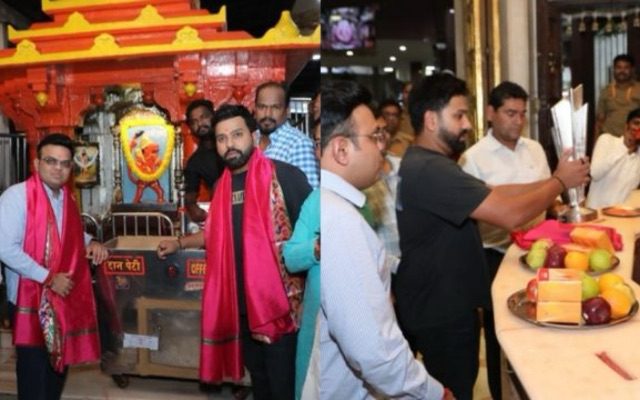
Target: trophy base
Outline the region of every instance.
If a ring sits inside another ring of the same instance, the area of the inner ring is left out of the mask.
[[[577,223],[578,222],[586,222],[591,221],[597,219],[598,215],[598,211],[590,208],[582,207],[568,207],[562,213],[558,215],[558,220],[565,222]]]

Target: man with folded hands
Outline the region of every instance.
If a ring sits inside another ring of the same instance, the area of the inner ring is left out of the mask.
[[[108,257],[107,249],[83,232],[82,220],[71,189],[67,185],[70,176],[74,153],[72,140],[64,134],[54,133],[44,137],[37,146],[37,157],[34,161],[34,173],[26,181],[9,187],[0,197],[0,259],[6,265],[7,293],[10,317],[13,324],[13,337],[16,350],[16,370],[19,399],[60,399],[69,365],[100,361],[100,351],[95,304],[88,259],[98,265]]]

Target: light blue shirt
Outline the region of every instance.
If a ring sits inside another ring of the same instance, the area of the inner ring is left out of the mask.
[[[22,182],[8,188],[0,197],[0,259],[7,267],[5,271],[7,291],[7,298],[11,303],[16,304],[19,278],[21,276],[41,283],[45,281],[49,273],[48,269],[40,265],[23,251],[26,222],[26,183]],[[60,189],[59,194],[56,198],[49,186],[43,185],[50,201],[54,213],[59,234],[62,232],[62,225],[64,192]],[[91,236],[85,233],[85,244],[91,240]]]
[[[373,399],[382,396],[395,398],[440,400],[443,395],[443,386],[428,374],[422,364],[416,360],[398,326],[390,298],[390,264],[387,260],[384,246],[356,208],[364,205],[365,195],[339,176],[321,169],[321,311],[319,316],[320,332],[320,399]]]
[[[319,186],[318,167],[318,163],[314,153],[313,143],[310,138],[286,122],[269,135],[270,142],[264,152],[266,157],[288,163],[297,167],[305,174],[312,188],[316,188]]]

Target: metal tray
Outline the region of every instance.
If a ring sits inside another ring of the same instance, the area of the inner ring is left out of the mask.
[[[640,208],[625,206],[613,206],[607,207],[602,209],[602,214],[613,217],[628,218],[640,217]]]
[[[604,328],[626,322],[635,316],[638,311],[638,302],[636,301],[632,307],[628,315],[622,318],[612,320],[607,324],[596,325],[576,324],[545,322],[538,321],[535,319],[536,309],[536,304],[527,300],[526,295],[526,290],[522,289],[512,294],[507,300],[507,305],[510,311],[517,317],[535,325],[561,329],[578,330]]]

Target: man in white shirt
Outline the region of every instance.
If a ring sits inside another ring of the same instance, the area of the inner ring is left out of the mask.
[[[521,136],[527,121],[526,117],[528,96],[525,90],[517,84],[505,80],[491,91],[487,108],[487,117],[492,126],[485,136],[463,154],[459,161],[464,171],[482,180],[491,186],[528,183],[550,178],[550,171],[546,156],[542,147],[538,142]],[[479,221],[479,227],[492,282],[506,250],[511,243],[509,232],[501,228]],[[499,400],[501,395],[500,384],[500,350],[493,326],[493,311],[484,310],[484,323],[487,354],[487,365],[490,390],[494,400]],[[543,219],[544,214],[535,219],[535,223]]]
[[[590,171],[592,180],[586,202],[587,207],[598,208],[610,206],[624,202],[632,191],[637,188],[640,183],[640,156],[638,146],[640,139],[640,108],[636,108],[628,114],[623,136],[619,137],[606,133],[599,136],[594,149]]]
[[[365,196],[360,190],[369,186],[376,180],[381,166],[385,137],[367,104],[371,97],[367,90],[353,82],[337,81],[322,83],[321,168],[321,235],[322,239],[321,298],[321,309],[319,317],[319,334],[314,347],[319,349],[319,359],[311,360],[312,368],[319,363],[320,369],[315,398],[328,399],[366,399],[389,398],[424,399],[453,399],[452,395],[427,373],[423,365],[415,359],[397,323],[390,296],[390,272],[384,247],[358,210],[365,204]]]

